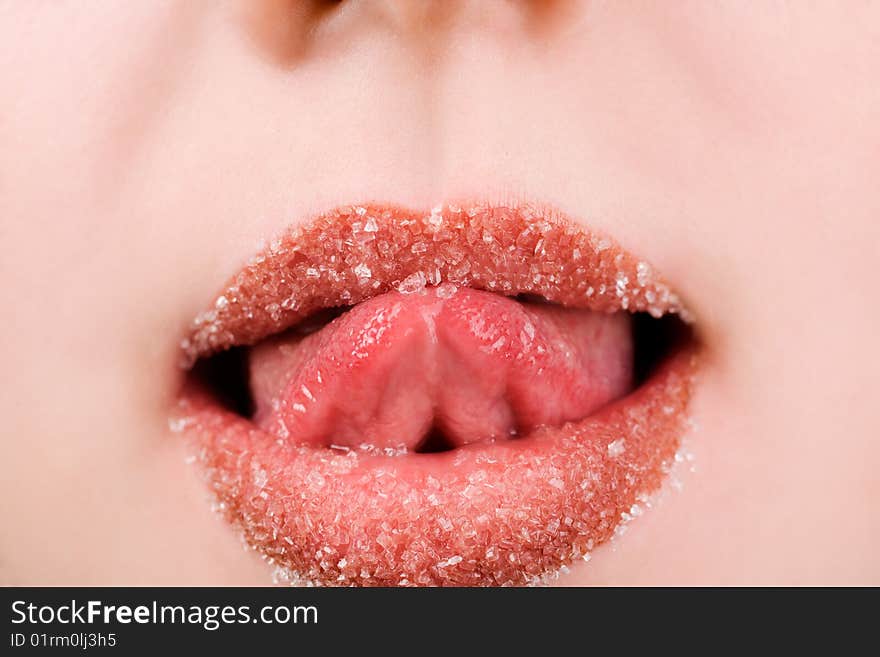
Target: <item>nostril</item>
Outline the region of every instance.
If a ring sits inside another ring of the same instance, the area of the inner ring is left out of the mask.
[[[258,53],[265,56],[274,63],[284,68],[296,64],[308,54],[314,40],[317,28],[333,16],[344,2],[340,0],[264,0],[260,2],[242,3],[242,22],[245,34]]]
[[[414,451],[417,453],[429,454],[427,453],[440,453],[454,450],[455,446],[439,427],[432,425],[430,429],[416,447]]]

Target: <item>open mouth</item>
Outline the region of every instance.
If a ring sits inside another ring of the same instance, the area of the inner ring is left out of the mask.
[[[252,259],[219,293],[211,308],[197,317],[181,346],[187,380],[173,424],[194,439],[210,485],[227,517],[243,531],[246,539],[290,581],[329,585],[515,585],[542,582],[608,539],[645,496],[659,487],[685,430],[698,348],[679,298],[647,263],[558,215],[531,207],[446,206],[425,213],[375,205],[340,208],[289,231]]]

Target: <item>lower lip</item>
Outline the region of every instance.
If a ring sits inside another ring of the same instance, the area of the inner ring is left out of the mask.
[[[538,430],[520,440],[471,445],[448,452],[397,457],[307,446],[291,446],[236,414],[220,409],[211,395],[193,386],[185,392],[178,421],[196,441],[199,457],[223,512],[245,532],[248,543],[279,567],[283,579],[299,584],[396,586],[401,585],[519,585],[539,583],[578,560],[585,559],[596,546],[611,538],[620,521],[659,487],[673,460],[686,426],[686,411],[691,394],[696,355],[686,350],[675,355],[638,389],[583,421]]]
[[[398,586],[403,585],[520,585],[541,583],[578,560],[589,558],[591,550],[611,537],[623,519],[638,514],[639,504],[660,486],[674,459],[687,425],[687,413],[697,362],[695,348],[687,345],[668,357],[637,389],[581,419],[554,426],[540,426],[517,439],[463,444],[448,452],[404,455],[390,450],[359,450],[324,442],[287,440],[258,423],[223,408],[210,392],[192,380],[186,385],[173,426],[184,431],[194,442],[210,486],[227,518],[244,531],[247,542],[277,567],[281,579],[298,584]]]

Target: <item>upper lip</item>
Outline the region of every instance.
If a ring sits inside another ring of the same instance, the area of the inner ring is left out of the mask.
[[[410,210],[393,206],[371,205],[340,207],[274,238],[268,248],[256,255],[226,283],[209,308],[196,317],[181,345],[183,366],[188,367],[200,357],[237,345],[250,344],[293,325],[321,308],[352,305],[397,286],[412,276],[421,276],[432,286],[444,281],[508,295],[533,294],[564,306],[605,311],[625,310],[650,312],[654,316],[677,312],[690,321],[690,315],[668,284],[647,262],[620,248],[610,237],[584,229],[557,212],[535,205],[496,207],[485,205],[448,204],[428,210]],[[304,239],[304,230],[323,239]],[[509,272],[498,268],[500,262],[510,263]]]
[[[695,360],[689,347],[667,360],[643,386],[585,418],[556,427],[537,427],[519,449],[487,444],[462,447],[446,459],[410,460],[298,442],[298,437],[267,430],[219,406],[204,389],[191,382],[185,388],[174,424],[194,438],[221,507],[260,551],[288,576],[318,583],[405,584],[497,584],[530,582],[566,565],[609,537],[622,518],[632,516],[643,495],[657,488],[683,434]],[[659,316],[676,313],[691,319],[679,298],[653,268],[603,235],[589,232],[553,211],[537,206],[501,207],[449,204],[419,211],[379,205],[347,206],[330,212],[279,235],[225,284],[208,309],[197,316],[181,346],[183,365],[231,347],[254,344],[325,308],[354,305],[392,289],[444,284],[488,290],[509,296],[531,295],[565,306],[608,312],[626,310]]]

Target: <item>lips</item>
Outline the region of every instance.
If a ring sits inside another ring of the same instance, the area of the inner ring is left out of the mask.
[[[684,433],[696,359],[692,342],[679,341],[647,369],[638,359],[638,318],[686,313],[677,297],[649,265],[619,248],[612,240],[585,231],[563,218],[528,207],[446,207],[423,213],[367,205],[340,209],[301,225],[276,240],[227,283],[208,310],[197,317],[181,346],[186,368],[230,349],[246,366],[235,374],[247,400],[234,409],[194,367],[182,395],[174,423],[196,444],[207,479],[227,517],[288,581],[332,585],[496,585],[536,583],[588,555],[660,484]]]

